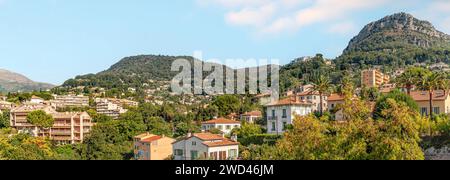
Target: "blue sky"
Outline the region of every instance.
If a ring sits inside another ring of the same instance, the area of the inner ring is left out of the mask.
[[[298,57],[322,53],[330,59],[339,55],[353,36],[366,24],[390,14],[403,11],[432,22],[442,31],[450,34],[450,0],[414,0],[410,1],[396,0],[374,0],[370,1],[362,0],[213,0],[52,0],[0,0],[0,67],[23,74],[34,80],[59,84],[77,75],[98,72],[107,68],[124,57],[142,54],[192,55],[194,51],[202,51],[204,59],[215,58],[223,59],[232,58],[270,58],[280,59],[281,64],[285,64]]]

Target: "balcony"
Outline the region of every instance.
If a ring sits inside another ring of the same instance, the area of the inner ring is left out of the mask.
[[[71,135],[71,131],[52,131],[51,134],[54,135]]]
[[[270,116],[266,119],[270,121],[271,120],[277,120],[279,118],[276,116]]]

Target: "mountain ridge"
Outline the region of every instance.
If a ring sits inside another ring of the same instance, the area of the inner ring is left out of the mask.
[[[54,85],[48,83],[36,82],[21,74],[4,69],[0,68],[0,92],[14,92],[18,91],[25,92],[41,90],[46,90],[55,87]]]

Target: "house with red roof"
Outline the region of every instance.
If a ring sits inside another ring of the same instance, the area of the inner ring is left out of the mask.
[[[202,159],[207,160],[234,160],[238,158],[239,154],[239,143],[234,135],[232,139],[225,138],[223,135],[212,134],[210,133],[197,133],[193,134],[189,133],[186,137],[181,138],[174,142],[172,144],[174,155],[173,154],[174,160],[198,160]]]
[[[164,160],[169,158],[172,157],[173,153],[172,148],[172,144],[176,140],[165,136],[160,136],[148,133],[145,133],[134,137],[134,159],[137,160]]]
[[[247,112],[243,114],[240,115],[240,120],[244,122],[250,123],[254,123],[257,120],[261,118],[262,118],[262,112],[260,111],[250,111],[252,112]]]
[[[217,129],[221,131],[225,134],[227,134],[229,135],[233,129],[242,127],[241,126],[241,123],[242,122],[224,118],[218,118],[208,121],[202,123],[202,130],[204,131],[208,131],[212,129]]]

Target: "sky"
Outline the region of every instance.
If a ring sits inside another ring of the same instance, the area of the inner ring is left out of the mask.
[[[205,60],[214,58],[224,61],[229,58],[238,59],[279,59],[280,64],[286,64],[296,58],[304,56],[312,56],[320,52],[330,59],[340,55],[352,37],[356,35],[368,23],[397,12],[408,12],[421,19],[431,21],[439,30],[450,34],[450,0],[284,0],[127,0],[0,0],[0,68],[6,69],[23,74],[36,81],[60,84],[66,80],[82,74],[95,73],[106,69],[124,57],[143,54],[180,55],[192,55],[196,51],[201,51]]]

